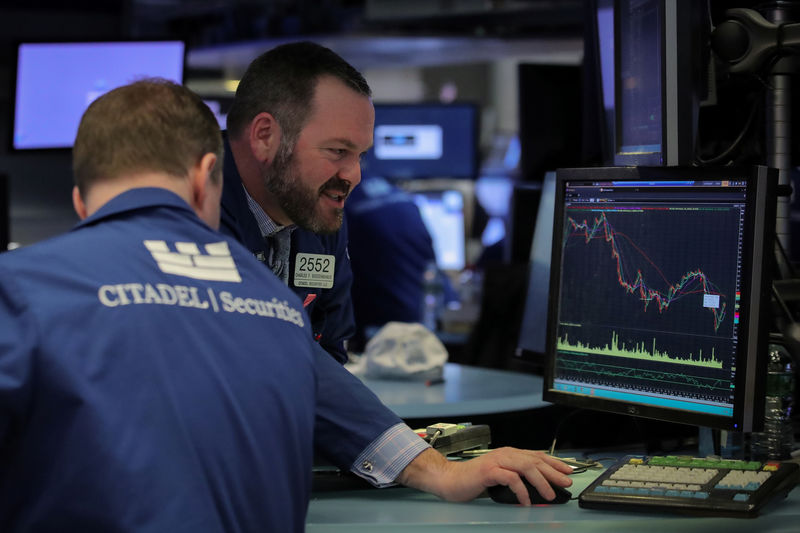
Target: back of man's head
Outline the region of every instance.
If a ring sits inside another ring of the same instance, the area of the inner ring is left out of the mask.
[[[234,101],[227,116],[227,127],[232,137],[239,137],[255,116],[262,112],[270,113],[278,122],[289,145],[293,145],[310,114],[315,87],[320,77],[329,76],[336,78],[359,94],[370,97],[372,92],[362,74],[332,50],[312,42],[305,41],[285,44],[271,49],[252,61],[238,85]]]
[[[219,127],[213,114],[197,95],[180,85],[166,80],[153,78],[141,80],[115,89],[99,97],[87,109],[80,122],[73,149],[73,171],[75,182],[82,195],[97,181],[110,180],[145,172],[164,173],[181,179],[207,152],[216,154],[219,162],[211,176],[216,181],[221,179],[223,147]]]

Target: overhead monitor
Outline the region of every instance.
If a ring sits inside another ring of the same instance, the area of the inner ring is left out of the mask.
[[[761,167],[750,169],[725,168],[619,167],[615,168],[567,169],[557,171],[544,392],[544,400],[586,408],[631,414],[678,423],[740,431],[756,430],[763,422],[770,280],[775,213],[777,172]]]
[[[145,77],[159,77],[182,83],[183,79],[185,47],[182,41],[129,41],[117,42],[22,43],[18,46],[15,88],[12,148],[18,150],[71,148],[83,113],[92,101],[109,90]]]
[[[477,176],[478,160],[478,109],[476,105],[464,103],[442,104],[375,104],[375,119],[374,144],[362,160],[362,172],[367,176],[378,176],[393,180],[408,180],[438,178],[459,179],[473,179]]]
[[[613,6],[614,28],[614,45],[607,42],[608,1],[598,2],[597,25],[605,92],[612,88],[607,71],[610,66],[602,54],[610,49],[614,52],[613,77],[614,103],[614,165],[675,165],[690,164],[694,159],[694,154],[699,106],[707,93],[710,50],[707,41],[710,26],[706,3],[687,0],[616,0]]]

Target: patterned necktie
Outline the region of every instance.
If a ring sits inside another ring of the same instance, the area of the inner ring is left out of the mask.
[[[289,271],[289,262],[291,238],[291,230],[284,228],[267,237],[268,243],[271,249],[270,260],[270,268],[276,276],[288,285]]]

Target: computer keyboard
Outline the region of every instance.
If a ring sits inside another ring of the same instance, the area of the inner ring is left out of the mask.
[[[579,505],[584,508],[646,511],[655,510],[707,516],[755,516],[765,504],[776,497],[784,497],[798,481],[798,464],[775,461],[763,462],[677,456],[631,456],[623,458],[606,470],[579,495]]]

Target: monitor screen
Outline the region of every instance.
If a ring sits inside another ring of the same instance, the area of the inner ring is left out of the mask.
[[[362,172],[367,176],[378,176],[394,180],[404,180],[438,178],[474,179],[477,173],[478,153],[478,108],[471,104],[375,104],[375,119],[374,144],[362,160]]]
[[[517,349],[514,356],[520,361],[541,365],[545,351],[550,269],[552,246],[556,172],[550,171],[545,174],[542,185],[530,252],[527,290]]]
[[[775,222],[776,172],[766,169],[643,167],[564,169],[557,172],[546,355],[545,400],[577,406],[643,416],[666,421],[749,432],[763,423],[763,399],[768,333],[769,278]]]
[[[613,6],[613,45],[607,42],[609,35],[607,27],[610,5],[604,0],[599,2],[597,15],[598,35],[605,90],[614,89],[614,165],[684,165],[694,162],[699,107],[708,90],[709,47],[708,36],[710,24],[705,3],[688,0],[616,0]],[[601,55],[609,50],[614,50],[613,81],[608,80],[607,70],[611,65]]]
[[[459,271],[465,268],[465,231],[464,196],[460,190],[430,190],[412,192],[413,198],[420,211],[423,220],[432,238],[437,265],[440,269],[448,271]]]
[[[618,152],[627,155],[639,155],[640,161],[655,164],[660,163],[662,147],[662,120],[661,63],[655,58],[660,58],[663,45],[661,41],[663,15],[660,11],[660,0],[633,0],[619,2],[616,28],[618,44],[615,48],[617,55],[617,120]]]
[[[159,77],[183,83],[184,43],[179,41],[40,43],[24,43],[18,46],[13,131],[13,149],[35,149],[70,148],[73,143],[82,114],[92,101],[109,90],[144,77]]]

